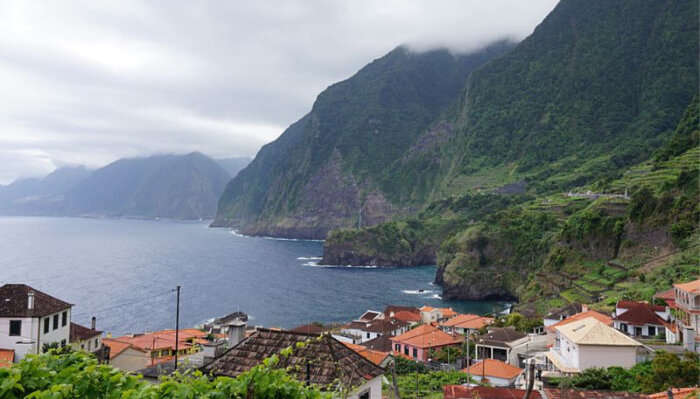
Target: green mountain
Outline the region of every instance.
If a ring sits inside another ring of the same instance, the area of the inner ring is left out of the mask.
[[[562,0],[529,37],[507,54],[479,68],[470,75],[459,106],[441,118],[454,127],[442,142],[411,151],[390,168],[395,177],[394,202],[418,204],[419,213],[365,229],[347,229],[330,232],[325,243],[323,263],[400,265],[438,263],[436,281],[443,286],[445,298],[478,299],[488,297],[510,297],[542,307],[545,299],[553,306],[562,301],[599,302],[604,305],[623,295],[648,299],[649,290],[668,287],[671,281],[697,278],[698,241],[698,171],[699,163],[697,123],[698,51],[698,3],[693,1],[636,1],[594,2]],[[568,196],[568,191],[618,194],[614,196]]]
[[[217,201],[230,177],[226,171],[215,161],[200,153],[196,152],[184,155],[159,155],[143,158],[135,158],[121,159],[95,171],[65,194],[65,214],[143,217],[159,217],[183,219],[211,218],[215,215]]]
[[[513,47],[509,42],[500,42],[468,55],[454,55],[444,49],[417,54],[401,46],[364,67],[351,78],[333,85],[319,95],[310,113],[292,125],[275,141],[263,147],[251,164],[230,182],[221,198],[214,226],[237,226],[246,233],[307,238],[323,238],[331,228],[371,225],[414,211],[411,204],[393,200],[396,191],[390,167],[412,150],[443,140],[442,136],[451,130],[450,124],[434,122],[459,99],[466,78],[471,71]]]

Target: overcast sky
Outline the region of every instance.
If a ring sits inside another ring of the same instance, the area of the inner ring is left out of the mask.
[[[253,1],[11,1],[0,1],[0,185],[19,177],[43,175],[64,164],[83,164],[96,168],[121,157],[169,152],[182,153],[198,150],[215,157],[253,156],[261,145],[278,137],[286,127],[309,111],[317,94],[332,83],[347,78],[363,66],[401,44],[408,44],[417,51],[446,46],[457,52],[468,52],[504,36],[518,40],[526,37],[554,6],[557,0],[453,0]]]

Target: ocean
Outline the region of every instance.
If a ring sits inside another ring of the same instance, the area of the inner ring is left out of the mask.
[[[241,236],[230,230],[209,228],[207,223],[157,220],[27,217],[0,217],[0,283],[22,283],[74,304],[72,321],[89,326],[91,316],[97,317],[97,329],[116,335],[170,328],[174,328],[176,304],[175,287],[181,285],[180,326],[191,327],[208,319],[242,310],[250,315],[249,325],[289,328],[314,321],[325,322],[342,322],[352,320],[368,309],[383,310],[387,304],[449,306],[460,312],[486,313],[502,307],[503,303],[487,301],[442,301],[440,287],[432,285],[436,266],[378,268],[374,267],[331,267],[318,265],[322,252],[322,242],[291,240]]]

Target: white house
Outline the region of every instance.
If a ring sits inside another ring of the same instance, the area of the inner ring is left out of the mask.
[[[691,282],[680,284],[674,284],[675,303],[674,306],[674,317],[680,340],[686,350],[700,353],[700,280],[696,280]]]
[[[15,356],[15,361],[19,361],[29,354],[35,354],[40,352],[45,344],[56,344],[60,346],[65,346],[69,344],[71,312],[72,305],[42,292],[24,284],[7,284],[0,287],[0,348],[14,350]]]
[[[470,376],[475,380],[479,382],[484,382],[496,387],[510,387],[515,386],[517,380],[523,373],[524,369],[522,369],[499,360],[491,359],[485,359],[476,363],[464,370]]]
[[[88,328],[73,322],[70,323],[70,337],[69,341],[71,346],[74,350],[80,350],[90,352],[94,352],[102,348],[102,331],[96,330],[96,320],[93,316],[91,324],[91,328]]]
[[[549,327],[578,313],[587,311],[588,307],[577,303],[572,303],[567,305],[560,308],[555,309],[549,312],[543,319],[543,323],[544,327]]]
[[[451,308],[437,308],[425,305],[419,309],[420,311],[421,321],[426,324],[448,320],[457,315],[457,313]]]
[[[624,334],[591,317],[556,327],[556,336],[554,344],[547,353],[548,367],[565,374],[577,373],[589,368],[617,366],[625,368],[629,368],[637,364],[642,351],[643,345]]]
[[[339,334],[334,334],[335,338],[347,343],[360,344],[381,336],[397,336],[409,330],[409,324],[401,320],[378,318],[371,321],[362,321],[356,320],[342,327]]]
[[[613,320],[614,328],[630,336],[637,337],[647,337],[652,338],[656,336],[665,336],[666,331],[667,319],[669,315],[665,307],[656,305],[651,305],[645,302],[623,301],[619,301],[616,306],[616,314]],[[666,316],[665,320],[662,316]]]

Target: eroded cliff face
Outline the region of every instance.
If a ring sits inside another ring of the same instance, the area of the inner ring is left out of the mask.
[[[400,213],[402,209],[391,205],[379,191],[362,182],[358,182],[354,176],[344,170],[342,157],[339,151],[335,151],[327,163],[312,176],[300,191],[300,200],[280,216],[244,223],[240,227],[240,231],[244,234],[306,239],[325,239],[330,230],[351,226],[369,226],[388,221],[394,216]]]

